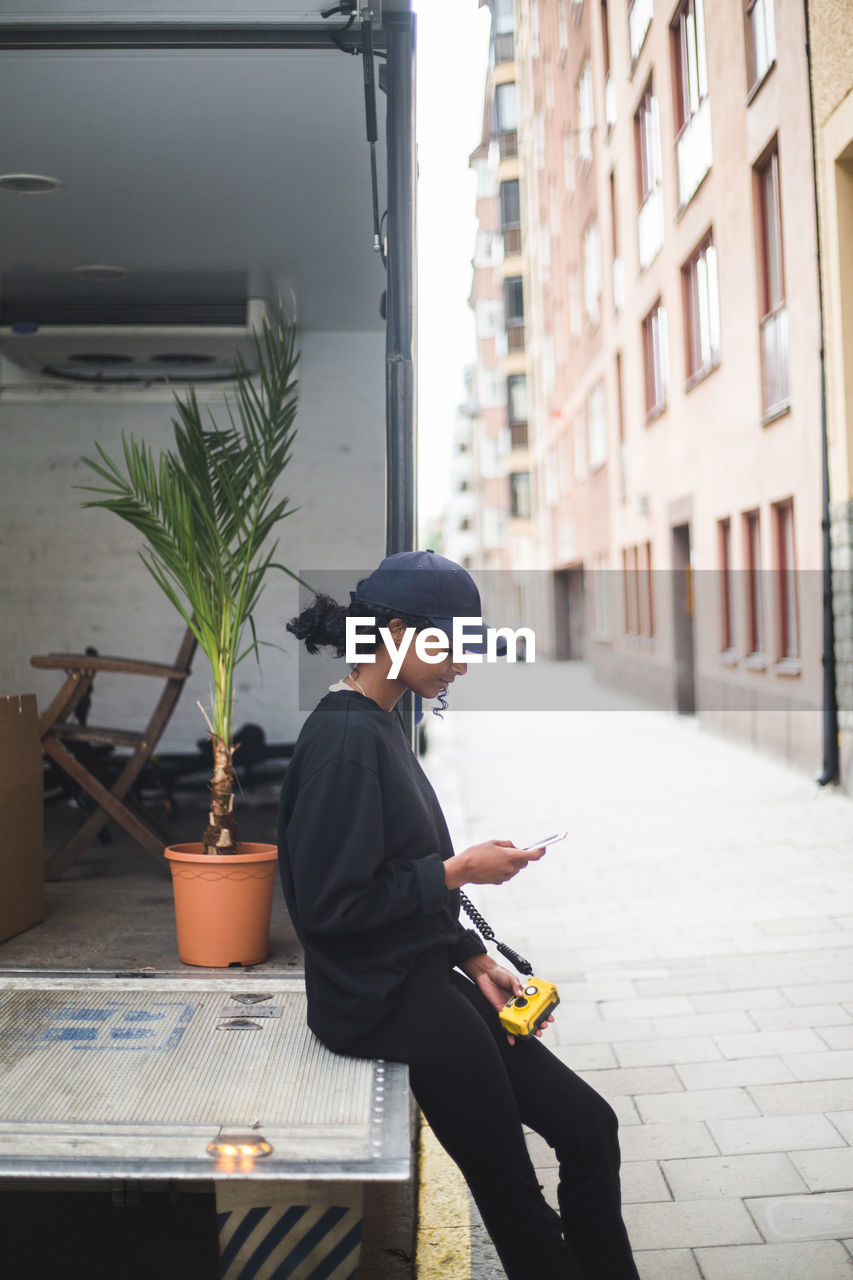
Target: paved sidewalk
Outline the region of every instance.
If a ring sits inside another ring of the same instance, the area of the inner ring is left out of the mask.
[[[560,988],[562,1003],[549,1036],[552,1047],[611,1101],[620,1115],[625,1216],[644,1280],[851,1280],[853,1260],[853,802],[834,789],[822,790],[806,775],[701,729],[696,721],[644,710],[608,694],[608,712],[465,712],[466,685],[480,674],[475,670],[453,690],[444,723],[428,718],[429,750],[424,762],[442,800],[457,848],[493,836],[525,843],[566,826],[571,835],[508,886],[479,888],[471,894],[494,928]],[[513,680],[553,681],[555,704],[565,705],[566,688],[590,682],[585,667],[539,663]],[[492,1280],[503,1272],[479,1243],[475,1221],[470,1280]],[[552,1151],[531,1135],[533,1158],[549,1197],[557,1184]]]

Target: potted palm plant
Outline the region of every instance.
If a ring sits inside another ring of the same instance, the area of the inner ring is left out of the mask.
[[[149,572],[192,631],[209,662],[212,676],[212,706],[205,711],[214,755],[209,820],[200,844],[170,846],[165,852],[172,869],[180,958],[188,963],[214,966],[259,963],[267,954],[276,846],[239,842],[234,817],[233,724],[234,676],[237,665],[260,650],[253,614],[270,570],[296,575],[277,561],[276,525],[294,510],[277,486],[288,463],[296,431],[298,354],[294,327],[280,309],[276,321],[254,335],[258,370],[252,377],[240,358],[234,393],[225,397],[227,423],[205,422],[193,387],[175,397],[174,448],[156,453],[143,442],[124,435],[122,459],[117,463],[97,444],[97,457],[81,459],[99,477],[99,483],[80,487],[95,495],[83,505],[111,509],[145,538],[140,555]],[[256,912],[255,926],[240,924],[244,907]],[[249,906],[256,891],[261,899],[257,907]]]

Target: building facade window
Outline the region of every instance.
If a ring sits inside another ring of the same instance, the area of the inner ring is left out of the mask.
[[[612,579],[618,577],[617,573],[610,572],[608,555],[600,555],[594,563],[593,576],[593,633],[598,640],[609,640],[613,632],[613,617],[614,611],[612,595],[613,585]]]
[[[589,466],[592,471],[601,467],[606,462],[608,454],[607,430],[604,383],[600,380],[590,391],[587,405],[589,442],[588,447]]]
[[[643,45],[653,17],[653,0],[630,0],[628,11],[629,41],[632,68],[636,62]]]
[[[564,184],[566,192],[573,192],[575,188],[575,145],[574,134],[570,131],[566,131],[563,136],[563,158]]]
[[[619,225],[615,170],[611,170],[609,177],[610,212],[611,232],[611,261],[613,300],[614,311],[620,311],[624,305],[624,266],[619,247]]]
[[[639,579],[638,590],[640,635],[649,640],[653,639],[655,631],[655,616],[652,567],[652,542],[646,542],[638,551],[638,563]]]
[[[517,155],[517,133],[518,121],[516,82],[507,82],[495,86],[495,129],[498,136],[500,159],[512,158]]]
[[[616,423],[618,443],[618,488],[620,501],[626,501],[628,490],[627,463],[627,450],[625,438],[624,419],[624,402],[622,360],[622,352],[617,352],[615,356],[616,419]]]
[[[530,519],[532,510],[531,497],[530,472],[526,471],[512,472],[509,477],[510,483],[510,513],[512,518],[519,519]]]
[[[494,9],[494,58],[496,64],[514,61],[514,32],[515,28],[513,0],[495,0]]]
[[[716,249],[709,234],[682,269],[685,324],[686,367],[688,384],[697,380],[719,365],[720,338],[720,315]]]
[[[719,597],[720,619],[720,651],[727,652],[735,648],[734,632],[735,609],[733,564],[732,555],[732,527],[730,518],[718,520]]]
[[[558,0],[558,43],[560,53],[564,59],[568,46],[568,4],[569,0]]]
[[[578,269],[574,267],[569,270],[568,285],[569,313],[569,329],[572,339],[578,339],[582,331],[582,316],[581,293]]]
[[[539,0],[530,0],[529,9],[529,30],[530,54],[534,57],[538,57],[540,53],[540,23]]]
[[[615,92],[610,72],[610,45],[607,0],[601,0],[600,11],[604,84],[605,112],[605,123],[608,130],[612,127],[616,119],[616,103]]]
[[[508,420],[510,433],[511,448],[525,448],[528,443],[528,413],[527,380],[525,373],[508,376],[507,383]]]
[[[635,116],[635,145],[637,168],[638,206],[638,233],[639,261],[642,269],[648,268],[663,244],[664,228],[662,188],[662,166],[658,101],[653,92],[651,79],[645,89]]]
[[[748,86],[751,93],[763,79],[776,60],[775,24],[773,0],[748,0],[746,12],[747,32]]]
[[[500,183],[501,230],[504,244],[504,252],[507,256],[521,253],[521,225],[520,186],[518,178]]]
[[[665,408],[668,383],[668,348],[666,312],[659,300],[642,322],[642,333],[645,381],[645,404],[647,419],[655,416]]]
[[[627,636],[636,636],[640,634],[637,547],[623,548],[622,555],[623,589],[624,631]]]
[[[686,206],[712,164],[711,132],[704,17],[704,0],[684,0],[678,10],[671,29],[673,56],[674,98],[679,207]]]
[[[584,62],[577,86],[578,110],[578,154],[580,159],[587,164],[592,161],[592,138],[595,122],[592,68],[588,57]]]
[[[759,274],[759,296],[762,381],[762,408],[765,418],[774,416],[789,405],[788,354],[788,317],[785,296],[782,239],[782,225],[778,146],[775,141],[755,168],[755,177]]]
[[[602,287],[600,243],[599,230],[597,220],[593,218],[587,225],[584,231],[583,240],[584,308],[589,324],[597,325],[600,317],[600,304]]]
[[[524,349],[524,315],[523,282],[521,276],[514,276],[505,278],[503,283],[504,295],[504,310],[508,351],[519,351]]]
[[[579,411],[575,417],[573,425],[573,467],[575,482],[581,482],[586,478],[587,470],[586,441],[586,425],[584,411]]]
[[[744,541],[746,556],[746,635],[747,651],[749,655],[763,659],[765,652],[764,606],[763,596],[760,519],[758,510],[744,513]]]
[[[800,659],[800,637],[799,633],[793,499],[789,499],[774,505],[773,511],[775,527],[778,594],[778,616],[779,628],[778,661],[794,661]]]

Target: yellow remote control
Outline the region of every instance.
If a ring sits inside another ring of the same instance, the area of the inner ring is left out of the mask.
[[[525,984],[520,995],[510,997],[499,1014],[499,1020],[506,1031],[516,1037],[524,1040],[532,1038],[538,1029],[560,1002],[557,988],[553,984],[534,976],[524,979]]]

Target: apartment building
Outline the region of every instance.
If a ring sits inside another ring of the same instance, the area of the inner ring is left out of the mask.
[[[524,261],[521,204],[520,108],[515,55],[515,14],[512,0],[493,0],[491,37],[481,140],[469,159],[476,177],[477,229],[470,298],[476,329],[476,358],[467,401],[453,441],[457,459],[452,519],[445,526],[445,546],[481,570],[493,570],[482,578],[484,605],[496,616],[518,624],[532,606],[529,570],[533,567],[534,537],[531,462],[528,427],[528,293],[532,276]],[[465,511],[457,490],[468,485],[473,496],[474,512]],[[457,456],[470,449],[470,459]]]
[[[821,374],[817,246],[804,7],[795,0],[668,0],[517,0],[514,39],[528,419],[530,537],[525,562],[551,578],[536,633],[556,656],[587,658],[602,678],[682,713],[697,712],[711,725],[811,767],[821,757]]]

